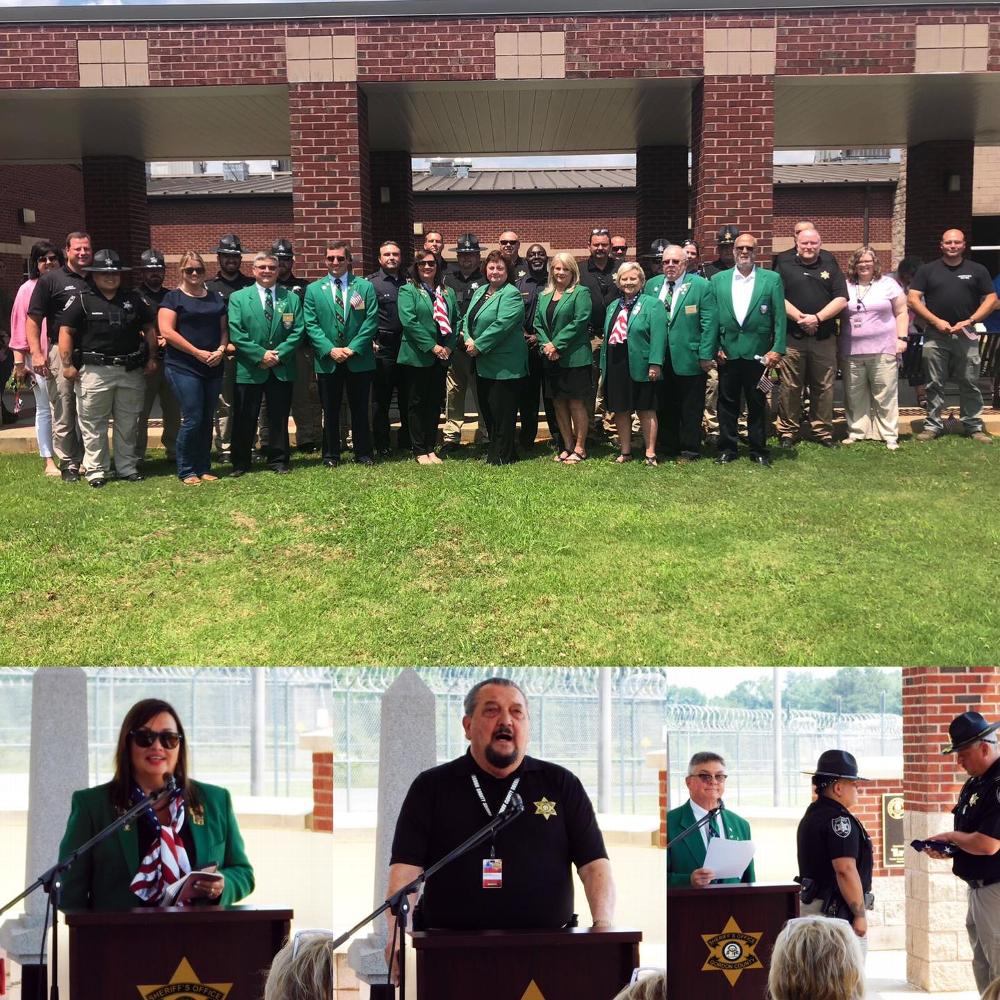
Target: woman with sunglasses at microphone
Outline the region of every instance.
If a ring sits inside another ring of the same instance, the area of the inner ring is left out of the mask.
[[[179,262],[181,285],[166,295],[158,311],[159,332],[166,342],[165,359],[165,376],[180,405],[181,423],[176,445],[177,475],[186,486],[215,481],[219,478],[211,473],[211,450],[214,414],[221,389],[224,369],[223,363],[229,338],[226,302],[220,294],[205,287],[205,262],[197,252],[185,252]]]
[[[137,818],[76,860],[64,876],[61,903],[65,909],[123,910],[164,905],[170,887],[190,872],[214,871],[213,878],[193,878],[183,891],[183,896],[199,903],[231,905],[254,891],[254,875],[246,853],[227,789],[194,781],[189,776],[184,728],[171,705],[159,699],[145,699],[132,707],[124,718],[117,742],[114,777],[109,783],[73,793],[70,815],[58,855],[62,860],[149,794],[163,788],[169,776],[174,777],[175,791],[158,796]]]

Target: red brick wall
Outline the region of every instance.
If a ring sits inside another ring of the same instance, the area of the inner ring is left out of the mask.
[[[376,251],[379,243],[390,238],[399,241],[404,260],[408,259],[414,248],[413,228],[414,214],[414,197],[410,154],[405,151],[371,152],[372,237]],[[381,200],[382,188],[388,188],[389,201],[384,205]]]
[[[970,140],[926,142],[909,148],[907,154],[906,215],[905,252],[930,260],[939,255],[940,238],[947,228],[960,228],[969,236],[972,222],[972,193],[974,142]],[[956,172],[960,178],[960,191],[948,192],[945,187],[945,176]]]
[[[859,800],[856,808],[852,810],[868,831],[872,841],[874,859],[875,863],[873,873],[874,877],[887,876],[903,876],[904,868],[887,868],[882,864],[883,854],[884,831],[882,825],[882,794],[900,793],[903,789],[903,779],[879,779],[859,784]]]
[[[954,717],[966,711],[977,711],[993,722],[1000,716],[1000,667],[910,667],[903,669],[903,739],[904,777],[907,810],[926,812],[946,811],[952,807],[965,776],[956,763],[954,755],[943,755],[940,750],[948,741],[948,726]]]
[[[648,253],[651,242],[662,237],[681,242],[688,234],[689,193],[688,188],[688,147],[674,146],[640,147],[636,152],[636,192],[635,196],[636,240],[640,253]]]
[[[659,818],[660,820],[658,834],[657,843],[660,848],[666,848],[667,844],[667,821],[668,803],[667,780],[667,769],[658,771],[658,784]]]
[[[313,811],[312,818],[312,830],[319,832],[333,832],[333,753],[313,752],[312,758]]]
[[[116,156],[84,157],[82,164],[86,223],[95,249],[114,249],[125,262],[136,262],[142,251],[150,246],[149,214],[144,162],[130,157]]]

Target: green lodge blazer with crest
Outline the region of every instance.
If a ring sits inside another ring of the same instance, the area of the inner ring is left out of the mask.
[[[651,365],[663,366],[666,350],[666,312],[658,299],[652,298],[643,293],[639,295],[629,315],[627,344],[630,376],[634,382],[649,382],[648,369]],[[601,345],[600,364],[602,374],[607,372],[607,341],[620,310],[621,300],[617,299],[607,306],[604,328],[604,338]]]
[[[666,311],[666,302],[663,303],[666,314],[670,362],[675,374],[681,376],[694,376],[702,373],[700,361],[715,361],[718,344],[718,328],[715,295],[708,280],[698,275],[684,274],[674,289],[672,315]],[[653,278],[645,287],[645,294],[658,299],[660,290],[666,282],[665,276],[660,275]]]
[[[696,822],[690,800],[667,813],[668,864],[668,887],[691,886],[690,876],[696,870],[704,867],[706,852],[705,840],[700,830],[689,835],[675,847],[670,844],[684,831]],[[718,819],[724,826],[726,838],[735,841],[752,839],[749,823],[726,808]],[[752,860],[740,879],[717,880],[720,884],[751,883],[755,881],[754,865]]]
[[[351,274],[346,291],[348,302],[347,314],[342,331],[338,325],[335,302],[335,279],[329,275],[310,284],[306,290],[304,304],[306,333],[315,350],[315,373],[320,374],[332,374],[338,365],[329,355],[334,347],[347,348],[355,352],[345,363],[350,372],[374,371],[375,367],[373,340],[378,328],[378,301],[374,287],[366,279]]]
[[[433,300],[424,289],[408,282],[399,289],[397,302],[399,319],[402,326],[402,336],[397,363],[416,367],[429,367],[438,361],[432,350],[440,341],[438,324],[433,315]],[[442,345],[454,351],[458,336],[458,309],[454,291],[446,286],[444,293],[452,333]]]
[[[302,304],[297,294],[279,286],[274,286],[275,306],[271,324],[267,323],[256,283],[232,293],[229,299],[228,316],[230,339],[236,350],[236,381],[241,384],[264,384],[272,371],[279,381],[294,381],[296,373],[295,352],[304,334]],[[271,369],[259,367],[266,350],[275,350],[279,356],[279,363]]]
[[[778,273],[757,266],[755,272],[754,287],[748,310],[742,324],[738,323],[734,310],[732,296],[733,269],[717,273],[710,280],[717,304],[720,348],[728,358],[753,359],[755,355],[763,355],[772,350],[780,354],[785,354],[787,322],[783,284]]]
[[[524,335],[525,310],[521,294],[514,284],[506,284],[494,293],[476,314],[474,323],[470,324],[470,318],[490,287],[484,284],[473,294],[467,311],[462,320],[462,335],[465,340],[472,339],[480,353],[475,359],[477,374],[487,379],[504,380],[523,378],[528,372],[528,353]]]
[[[540,295],[534,317],[534,328],[541,344],[553,343],[559,353],[558,365],[563,368],[583,367],[592,364],[592,354],[589,331],[592,302],[589,289],[578,284],[563,293],[554,309],[551,330],[547,314],[553,293],[544,293]]]

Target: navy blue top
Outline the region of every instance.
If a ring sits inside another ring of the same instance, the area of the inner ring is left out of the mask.
[[[206,296],[201,298],[190,296],[178,288],[170,291],[162,301],[159,308],[173,310],[176,314],[176,330],[193,346],[210,352],[217,350],[221,341],[221,318],[227,314],[226,300],[217,292],[209,290]],[[222,377],[223,365],[211,367],[203,363],[190,354],[167,343],[165,358],[166,366],[183,370],[200,377],[207,378]]]

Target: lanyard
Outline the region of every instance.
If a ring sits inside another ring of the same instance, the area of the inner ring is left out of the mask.
[[[482,805],[488,817],[492,818],[493,814],[490,809],[483,793],[477,776],[474,773],[471,777],[474,787]],[[500,808],[501,813],[506,809],[520,781],[520,776],[514,779]]]

